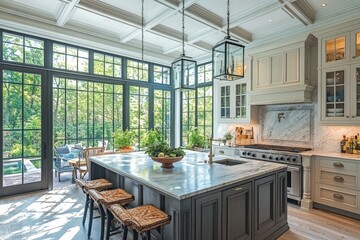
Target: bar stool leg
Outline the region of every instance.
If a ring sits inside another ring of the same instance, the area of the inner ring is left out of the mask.
[[[106,210],[107,219],[106,230],[106,240],[109,240],[110,236],[110,230],[112,219],[114,218],[111,212],[107,209]]]
[[[146,236],[147,240],[151,240],[151,237],[150,230],[146,232]]]
[[[89,205],[89,196],[90,195],[86,194],[85,206],[83,218],[82,223],[84,225],[86,220],[87,212]]]
[[[123,225],[124,232],[123,233],[123,240],[127,240],[128,228],[127,227]]]
[[[133,240],[138,240],[138,232],[135,230],[133,230]]]
[[[100,240],[103,240],[104,236],[105,224],[105,213],[103,208],[101,204],[99,204],[99,208],[101,217],[101,229]]]
[[[88,238],[90,238],[92,228],[93,214],[94,201],[90,198],[90,207],[89,205],[90,210],[89,217],[88,232]]]

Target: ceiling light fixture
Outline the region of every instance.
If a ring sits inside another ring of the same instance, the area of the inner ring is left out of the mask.
[[[216,44],[213,48],[212,54],[213,72],[214,79],[225,80],[231,81],[234,80],[239,79],[244,77],[244,49],[245,47],[235,40],[231,39],[229,27],[230,23],[230,5],[229,0],[227,2],[227,36],[220,42]]]
[[[327,5],[327,3],[323,3],[322,2],[321,7],[326,7]]]
[[[186,90],[196,89],[195,88],[195,72],[197,63],[191,58],[186,56],[185,53],[185,7],[184,0],[182,2],[182,53],[179,58],[175,59],[173,63],[172,63],[173,85],[175,89]]]
[[[269,17],[268,22],[272,22],[274,20],[270,18]]]

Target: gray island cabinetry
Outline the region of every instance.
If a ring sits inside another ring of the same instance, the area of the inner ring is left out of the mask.
[[[173,169],[162,169],[159,163],[154,162],[146,155],[140,152],[115,155],[105,155],[91,158],[90,175],[91,179],[105,178],[113,182],[115,187],[121,187],[135,196],[135,201],[130,204],[131,207],[147,204],[153,204],[172,216],[172,222],[164,227],[164,240],[198,240],[271,239],[275,239],[288,229],[287,216],[286,165],[261,161],[242,159],[234,159],[242,164],[229,166],[215,162],[226,157],[215,157],[213,165],[202,162],[207,159],[207,154],[203,153],[188,151],[183,160],[175,164]],[[160,239],[159,230],[152,230],[152,239]]]

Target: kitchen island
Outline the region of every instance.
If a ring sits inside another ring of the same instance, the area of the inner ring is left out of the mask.
[[[287,216],[286,165],[261,161],[243,159],[231,157],[240,164],[230,166],[217,163],[209,164],[203,161],[209,159],[206,153],[187,151],[183,160],[174,164],[174,169],[162,169],[161,164],[154,161],[142,152],[137,152],[122,154],[91,157],[90,175],[91,179],[105,178],[114,183],[114,187],[122,188],[135,196],[135,201],[129,205],[133,207],[145,204],[152,204],[171,215],[172,219],[171,223],[164,228],[164,239],[170,240],[213,239],[274,239],[288,229]],[[160,239],[159,230],[151,231],[153,239]],[[215,157],[214,162],[226,158],[224,157]]]

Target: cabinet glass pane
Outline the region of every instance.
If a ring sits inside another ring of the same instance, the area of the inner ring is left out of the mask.
[[[344,117],[344,103],[345,99],[344,92],[344,71],[336,71],[332,72],[327,72],[326,75],[326,116],[329,117]]]
[[[356,40],[356,57],[359,57],[360,55],[360,32],[355,34],[357,35],[355,36]]]
[[[230,118],[230,86],[223,86],[225,87],[221,87],[221,96],[220,100],[221,104],[221,108],[220,115],[221,113],[221,118]]]
[[[236,87],[236,94],[235,99],[236,97],[235,106],[235,110],[236,118],[246,118],[246,85],[245,83],[243,84],[237,84]]]
[[[357,103],[356,105],[357,107],[356,109],[357,113],[356,111],[356,116],[360,116],[360,68],[356,68],[356,99]]]
[[[330,62],[344,59],[345,57],[345,37],[340,37],[338,38],[332,39],[325,42],[326,60],[326,62]]]

